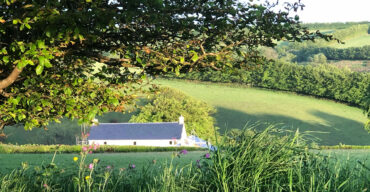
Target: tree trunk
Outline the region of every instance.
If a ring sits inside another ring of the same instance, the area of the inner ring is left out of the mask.
[[[22,68],[15,67],[8,77],[0,81],[0,94],[6,97],[8,97],[11,95],[5,92],[4,93],[4,89],[8,87],[15,82],[18,77],[22,71],[24,69]]]

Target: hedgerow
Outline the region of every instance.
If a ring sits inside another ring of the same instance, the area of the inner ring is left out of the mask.
[[[15,153],[52,153],[57,151],[64,153],[77,153],[81,152],[83,146],[79,145],[34,145],[36,144],[22,145],[0,144],[0,153],[8,153],[6,154]],[[191,151],[204,150],[204,149],[193,147],[163,147],[141,146],[121,146],[105,145],[101,145],[95,152],[99,153],[108,152],[151,152],[174,151],[179,151],[185,149]]]

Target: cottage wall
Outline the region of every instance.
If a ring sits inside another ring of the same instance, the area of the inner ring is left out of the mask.
[[[134,142],[136,142],[136,146],[158,146],[163,147],[176,146],[179,141],[180,140],[174,141],[176,140],[89,140],[89,144],[96,143],[94,144],[107,145],[134,145]]]

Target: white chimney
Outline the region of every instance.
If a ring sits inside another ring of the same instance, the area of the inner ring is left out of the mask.
[[[185,125],[184,124],[184,117],[181,115],[179,118],[179,124]]]

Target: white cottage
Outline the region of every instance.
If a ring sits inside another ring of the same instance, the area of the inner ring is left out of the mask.
[[[88,138],[88,143],[91,144],[93,143],[103,145],[126,145],[149,146],[161,146],[165,147],[170,146],[181,146],[188,145],[187,137],[185,128],[184,117],[180,115],[179,122],[171,122],[149,123],[101,123],[98,125],[91,127],[90,134]]]

